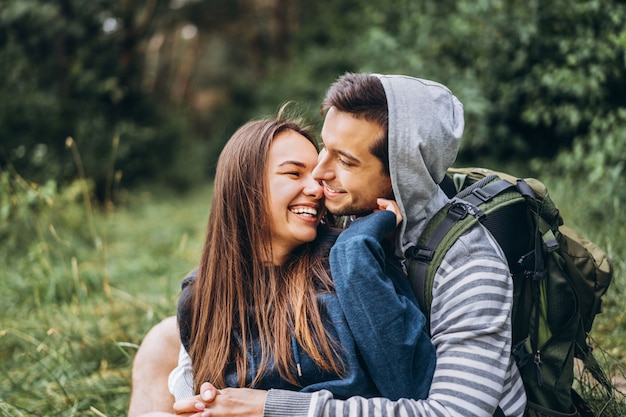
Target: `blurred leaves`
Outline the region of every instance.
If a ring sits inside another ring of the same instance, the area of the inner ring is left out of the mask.
[[[7,0],[0,7],[0,91],[0,167],[12,164],[24,177],[43,184],[49,177],[64,183],[76,175],[75,161],[62,146],[67,135],[75,138],[87,173],[99,198],[106,199],[117,179],[121,188],[146,180],[165,182],[182,189],[211,175],[220,148],[237,126],[252,117],[274,114],[284,101],[297,101],[310,121],[320,124],[319,104],[329,84],[345,71],[400,73],[434,79],[448,85],[465,105],[466,131],[459,160],[534,160],[533,166],[545,169],[539,160],[591,180],[607,175],[624,176],[615,152],[623,150],[623,113],[626,101],[626,3],[616,0],[551,1],[491,0],[398,1],[373,4],[366,0],[344,0],[329,2],[275,0],[265,1],[132,0],[121,2],[110,0],[85,1]]]
[[[101,0],[87,2],[75,0],[52,2],[41,0],[3,2],[0,11],[0,72],[4,73],[0,82],[0,133],[3,156],[0,167],[10,164],[25,177],[36,182],[45,182],[49,177],[64,183],[76,176],[74,161],[64,147],[66,136],[73,136],[81,148],[88,177],[94,181],[97,193],[101,194],[111,168],[111,140],[121,134],[124,152],[119,154],[116,163],[124,172],[127,183],[131,183],[147,171],[153,174],[168,161],[175,148],[175,140],[182,132],[171,118],[141,91],[143,53],[140,46],[150,33],[154,14],[153,1],[116,2]],[[140,169],[136,167],[138,159],[142,161]]]

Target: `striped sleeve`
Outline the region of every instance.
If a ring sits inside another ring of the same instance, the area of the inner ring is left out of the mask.
[[[431,308],[431,337],[437,352],[437,365],[428,400],[434,400],[443,405],[450,416],[491,416],[500,403],[504,394],[505,384],[512,367],[516,370],[511,355],[511,329],[510,318],[512,302],[512,280],[506,263],[500,255],[500,250],[491,239],[480,239],[481,233],[475,233],[458,240],[445,258],[436,275],[433,290],[433,302]]]
[[[510,318],[513,288],[509,270],[498,246],[483,228],[475,228],[455,243],[446,256],[435,277],[431,321],[431,336],[436,349],[437,363],[428,399],[391,401],[384,399],[368,399],[353,397],[344,401],[334,400],[330,392],[322,392],[310,397],[307,416],[346,416],[469,417],[491,417],[499,404],[506,416],[517,417],[523,415],[526,400],[520,376],[511,354],[511,329]],[[273,395],[271,391],[266,402],[266,416],[280,416],[285,414],[273,414]],[[283,404],[290,402],[288,393],[284,393],[280,400]]]

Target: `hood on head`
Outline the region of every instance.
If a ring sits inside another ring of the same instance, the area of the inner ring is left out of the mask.
[[[404,219],[398,236],[397,247],[398,255],[403,255],[408,248],[414,245],[425,226],[425,219],[429,218],[445,203],[446,199],[438,184],[442,181],[447,170],[455,161],[464,127],[463,104],[443,85],[436,82],[402,75],[377,75],[381,81],[387,98],[388,106],[389,167],[393,191]]]

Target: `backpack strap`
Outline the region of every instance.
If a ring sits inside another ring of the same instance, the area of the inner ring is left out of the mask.
[[[414,260],[414,262],[410,262],[408,274],[414,291],[418,299],[420,305],[424,311],[430,312],[430,299],[426,300],[426,292],[424,287],[427,274],[427,270],[435,254],[435,251],[439,244],[455,225],[461,220],[465,219],[469,214],[478,219],[485,216],[476,206],[458,199],[454,199],[442,209],[439,213],[446,212],[445,216],[436,226],[424,244],[417,244],[407,250],[406,257]],[[428,320],[430,314],[426,314]]]
[[[490,175],[473,184],[460,192],[431,219],[418,243],[407,250],[406,257],[410,260],[408,264],[408,274],[412,287],[420,305],[425,313],[428,322],[430,317],[430,306],[432,299],[432,279],[427,279],[429,270],[435,255],[435,251],[440,251],[439,255],[443,256],[456,239],[476,224],[485,218],[485,214],[480,210],[479,206],[491,200],[495,197],[508,190],[517,186],[509,181],[499,179],[498,175]],[[453,236],[448,240],[449,244],[442,248],[440,246],[441,242],[446,238],[453,228],[459,223],[463,224],[456,228]]]
[[[496,175],[491,175],[479,181],[457,194],[456,198],[460,198],[476,206],[479,206],[484,203],[489,201],[506,190],[517,187],[513,184],[505,180],[499,180],[494,182],[490,182],[498,178]]]
[[[535,203],[534,212],[536,229],[534,234],[535,238],[535,249],[532,254],[534,259],[534,268],[527,268],[527,271],[532,271],[532,278],[538,280],[544,277],[545,273],[545,267],[542,247],[542,243],[545,244],[548,251],[556,250],[559,245],[550,228],[541,217],[541,208],[536,195],[531,186],[522,179],[518,179],[516,185],[519,192],[526,200]],[[548,234],[544,235],[541,231],[542,226],[547,230]],[[517,262],[523,265],[527,260],[522,258]]]
[[[458,238],[478,222],[485,220],[485,214],[481,211],[480,206],[507,191],[515,188],[525,199],[535,203],[539,214],[539,202],[532,188],[524,180],[519,179],[514,183],[500,178],[494,174],[486,177],[469,186],[460,192],[430,220],[417,244],[407,250],[406,256],[409,261],[407,271],[410,282],[420,305],[425,314],[428,322],[430,318],[430,305],[432,301],[432,282],[436,271],[443,256]],[[542,276],[544,271],[541,246],[542,242],[541,234],[537,233],[533,257],[534,265],[530,268],[533,275],[537,278]],[[455,229],[453,235],[447,236],[459,222],[463,224]],[[444,239],[448,240],[444,248],[440,246]],[[432,261],[438,256],[435,266]],[[521,262],[529,260],[520,259]]]

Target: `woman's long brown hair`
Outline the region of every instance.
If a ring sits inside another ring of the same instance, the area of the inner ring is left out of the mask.
[[[324,329],[316,299],[316,288],[331,290],[333,285],[323,267],[315,242],[301,246],[285,264],[278,268],[268,267],[267,260],[272,258],[270,243],[270,228],[266,163],[273,138],[282,131],[292,130],[303,135],[315,145],[313,137],[298,123],[273,119],[248,122],[235,132],[222,151],[218,162],[207,232],[198,272],[191,293],[192,322],[189,354],[192,360],[196,393],[202,383],[208,381],[222,389],[225,385],[225,375],[229,364],[235,363],[238,375],[238,387],[254,386],[270,365],[274,365],[283,379],[298,386],[291,342],[293,336],[319,367],[341,374],[342,367],[336,344]],[[262,354],[261,363],[256,369],[254,380],[245,382],[250,366],[247,354],[250,340],[255,334],[259,337]]]

